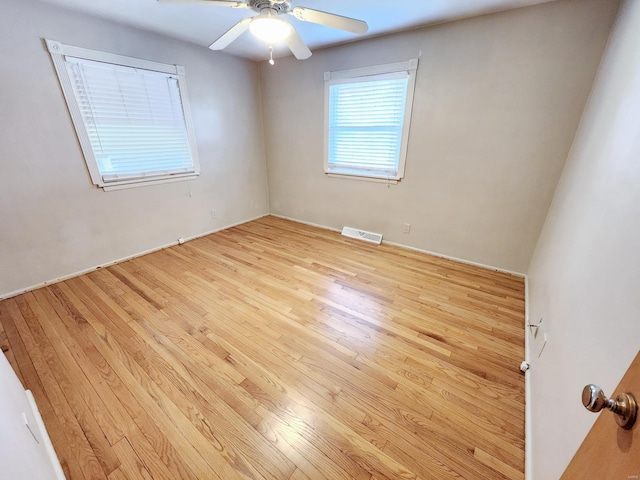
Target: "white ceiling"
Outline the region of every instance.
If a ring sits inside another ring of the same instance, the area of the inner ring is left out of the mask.
[[[350,0],[292,0],[292,6],[304,6],[366,21],[369,26],[369,32],[362,36],[297,20],[292,16],[286,14],[286,19],[292,24],[312,51],[319,48],[412,28],[547,2],[552,0]],[[39,0],[44,2],[57,5],[159,33],[206,47],[242,18],[256,14],[251,9],[239,9],[197,4],[175,4],[159,3],[155,0]],[[268,48],[246,32],[227,48],[224,52],[254,60],[268,59]],[[278,48],[275,56],[289,55],[288,49]]]

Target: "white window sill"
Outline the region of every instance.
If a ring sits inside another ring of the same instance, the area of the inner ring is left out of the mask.
[[[380,183],[389,184],[397,184],[401,179],[392,178],[384,177],[379,177],[363,175],[342,173],[332,172],[324,172],[329,177],[347,179]]]
[[[199,174],[195,173],[185,175],[175,176],[168,178],[159,178],[152,180],[138,180],[125,183],[107,184],[100,185],[99,188],[101,188],[105,191],[111,191],[149,186],[182,181],[191,180],[197,178]]]

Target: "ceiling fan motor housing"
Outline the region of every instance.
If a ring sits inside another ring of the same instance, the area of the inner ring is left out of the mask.
[[[282,14],[287,12],[291,10],[290,0],[248,0],[247,2],[250,8],[257,12],[261,12],[265,9],[269,9],[274,11],[278,14]]]
[[[311,52],[297,32],[293,25],[279,16],[283,14],[290,14],[300,21],[336,28],[357,34],[365,34],[368,29],[367,22],[331,13],[298,6],[292,8],[291,4],[292,0],[240,0],[236,1],[222,0],[212,0],[205,3],[216,6],[224,6],[236,8],[250,8],[259,14],[244,18],[239,21],[208,47],[213,50],[222,50],[248,30],[269,45],[285,40],[289,48],[297,59],[302,60],[311,57]],[[157,0],[161,2],[191,2],[195,0]]]

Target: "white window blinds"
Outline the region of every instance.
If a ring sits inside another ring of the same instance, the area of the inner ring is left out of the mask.
[[[398,73],[371,76],[355,81],[330,85],[329,96],[329,143],[328,166],[330,171],[347,173],[351,171],[367,171],[382,177],[387,176],[393,178],[397,177],[405,113],[408,77],[407,71]]]
[[[360,177],[389,182],[396,182],[403,178],[406,158],[418,58],[402,62],[324,73],[325,87],[325,174],[352,177]]]
[[[65,61],[68,74],[102,181],[106,184],[139,179],[148,179],[195,172],[177,76],[172,74],[66,56]]]
[[[112,190],[192,179],[200,174],[200,168],[186,86],[184,67],[125,56],[63,44],[55,40],[45,39],[46,44],[58,77],[92,183],[105,190]]]

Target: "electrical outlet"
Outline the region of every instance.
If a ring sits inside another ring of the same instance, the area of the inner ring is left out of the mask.
[[[410,233],[411,228],[411,224],[407,223],[406,222],[403,226],[403,233],[408,234]]]
[[[217,219],[218,217],[217,211],[215,210],[211,210],[211,218],[213,219]]]

